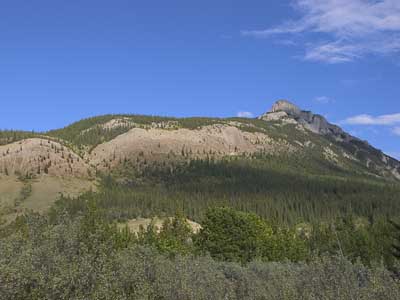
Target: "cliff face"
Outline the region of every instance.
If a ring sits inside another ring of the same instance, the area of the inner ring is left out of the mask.
[[[282,112],[281,111],[288,113],[286,114],[288,114],[296,116],[301,114],[301,110],[297,106],[290,102],[286,100],[277,100],[279,101],[275,102],[271,109],[270,113]]]
[[[307,129],[315,133],[320,134],[331,134],[340,135],[344,133],[338,126],[329,123],[323,116],[307,111],[302,110],[294,104],[286,100],[278,100],[272,107],[270,111],[266,113],[258,118],[268,121],[277,120],[282,120],[288,122],[293,123],[293,120],[302,125]]]
[[[347,133],[338,126],[330,123],[322,116],[311,112],[302,110],[294,104],[286,100],[280,100],[275,102],[270,111],[260,116],[259,119],[267,121],[280,121],[287,124],[296,124],[316,134],[321,135],[344,149],[368,167],[373,167],[385,172],[388,172],[398,179],[400,179],[400,162],[386,155],[381,151],[374,148],[369,143]]]

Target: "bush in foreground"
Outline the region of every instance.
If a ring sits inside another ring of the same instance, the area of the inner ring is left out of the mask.
[[[44,217],[33,215],[28,216],[16,222],[13,232],[5,234],[0,240],[0,299],[132,299],[176,300],[203,299],[247,299],[251,300],[290,299],[361,299],[366,300],[400,299],[400,283],[381,265],[367,267],[360,263],[352,263],[343,257],[331,256],[316,258],[307,263],[253,261],[245,265],[233,262],[214,261],[210,256],[174,255],[165,256],[155,248],[144,247],[123,237],[115,227],[100,220],[95,212],[91,211],[85,216],[73,219],[62,215],[53,223]]]

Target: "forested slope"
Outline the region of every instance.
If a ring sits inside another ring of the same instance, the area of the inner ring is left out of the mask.
[[[7,299],[299,299],[394,299],[400,298],[400,204],[399,163],[367,143],[349,135],[320,116],[303,111],[286,101],[280,101],[267,113],[256,119],[234,118],[178,118],[131,115],[107,115],[83,120],[61,129],[44,132],[0,131],[0,298]],[[128,225],[142,218],[155,219],[133,233]],[[193,231],[187,219],[196,221],[198,230]],[[159,219],[165,220],[161,228],[156,225]]]

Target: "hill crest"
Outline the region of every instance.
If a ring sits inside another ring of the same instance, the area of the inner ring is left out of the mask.
[[[367,172],[383,177],[400,179],[400,162],[365,142],[347,133],[338,126],[330,123],[322,116],[302,109],[287,100],[277,100],[268,112],[255,119],[243,118],[181,118],[133,115],[108,115],[84,119],[64,128],[39,134],[15,132],[7,134],[0,131],[0,143],[8,145],[22,141],[29,144],[31,138],[38,138],[50,144],[57,144],[68,152],[68,156],[76,156],[75,161],[82,159],[77,169],[68,159],[65,174],[60,169],[56,175],[69,175],[75,176],[75,172],[84,177],[98,167],[104,170],[104,166],[117,166],[116,160],[136,159],[139,155],[148,157],[152,160],[163,160],[165,155],[174,154],[176,158],[185,152],[185,156],[197,157],[212,156],[218,157],[258,153],[262,152],[272,155],[280,155],[285,153],[323,158],[343,168],[353,168],[355,164],[362,165]],[[21,160],[21,153],[15,151],[11,156],[3,155],[1,173],[9,163],[12,170],[17,162]],[[43,153],[36,157],[32,157],[31,162],[45,160]],[[34,162],[35,166],[26,166],[22,168],[32,171],[38,167]],[[48,168],[44,165],[39,167],[43,170]]]

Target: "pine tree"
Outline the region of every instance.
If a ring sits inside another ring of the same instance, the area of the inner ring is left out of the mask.
[[[391,220],[390,222],[393,227],[395,231],[394,237],[394,241],[392,245],[392,253],[393,255],[396,259],[400,260],[400,224],[397,223]]]

